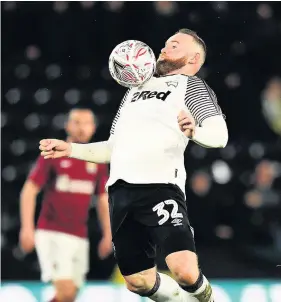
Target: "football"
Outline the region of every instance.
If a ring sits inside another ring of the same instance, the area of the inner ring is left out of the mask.
[[[142,85],[150,79],[153,75],[155,71],[156,63],[155,55],[150,47],[146,44],[140,41],[134,40],[128,40],[117,45],[113,50],[109,58],[109,70],[112,77],[117,82],[121,85],[129,88],[138,86]]]

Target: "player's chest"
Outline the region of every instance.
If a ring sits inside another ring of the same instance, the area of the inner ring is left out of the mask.
[[[128,100],[128,106],[133,107],[144,107],[151,108],[171,107],[169,108],[181,106],[184,102],[184,91],[182,88],[182,84],[179,80],[175,79],[168,79],[155,79],[149,82],[142,87],[138,88],[134,88],[130,93]]]
[[[89,196],[93,194],[95,190],[96,184],[97,174],[97,170],[98,166],[95,164],[82,161],[75,159],[60,159],[54,163],[53,167],[54,181],[54,187],[55,191],[59,193],[76,194],[83,194]]]
[[[70,177],[68,178],[72,178],[84,180],[95,180],[96,177],[98,172],[98,165],[94,163],[91,163],[75,159],[62,159],[58,161],[57,161],[53,168],[54,172],[57,176],[64,175]]]

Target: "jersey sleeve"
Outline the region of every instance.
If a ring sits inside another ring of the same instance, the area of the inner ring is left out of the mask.
[[[201,125],[203,121],[207,118],[214,116],[220,115],[224,117],[224,116],[220,107],[218,104],[216,95],[213,90],[209,87],[205,81],[195,76],[191,77],[188,77],[188,79],[185,96],[185,103],[190,112],[198,124]]]
[[[120,119],[122,109],[126,102],[128,98],[129,93],[131,89],[128,89],[125,94],[118,109],[117,114],[116,114],[114,119],[112,123],[112,125],[110,131],[110,135],[114,135],[114,133],[119,117]]]
[[[34,183],[40,187],[41,187],[47,182],[49,175],[49,174],[51,167],[51,160],[49,159],[45,159],[41,156],[39,156],[29,174],[28,179],[29,180],[33,181]]]
[[[97,183],[96,190],[96,194],[99,195],[101,194],[106,193],[105,187],[106,183],[108,180],[108,166],[105,164],[99,164],[98,168]]]

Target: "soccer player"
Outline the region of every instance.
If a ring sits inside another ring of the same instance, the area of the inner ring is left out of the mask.
[[[35,246],[40,264],[43,282],[52,281],[56,290],[56,295],[52,301],[67,302],[73,302],[88,270],[88,261],[89,245],[87,231],[87,222],[89,206],[94,192],[98,194],[97,211],[100,220],[103,236],[99,244],[98,253],[100,258],[105,258],[111,253],[112,248],[108,201],[105,185],[108,178],[107,166],[73,159],[53,159],[45,160],[40,156],[28,177],[21,192],[20,209],[21,219],[20,242],[22,249],[26,252],[31,252]],[[65,129],[67,133],[67,143],[88,143],[95,131],[96,126],[92,111],[80,108],[71,110],[69,114]],[[34,217],[36,198],[43,187],[45,194],[36,232],[34,224]]]
[[[194,31],[182,29],[167,40],[157,62],[156,69],[157,75],[140,87],[129,89],[125,95],[112,125],[110,137],[108,141],[85,145],[68,143],[54,139],[45,139],[40,141],[41,154],[45,159],[66,156],[94,162],[110,162],[111,166],[108,186],[112,233],[115,255],[121,272],[124,277],[129,290],[158,302],[199,302],[214,302],[211,286],[199,267],[193,235],[193,230],[189,222],[185,197],[186,172],[184,165],[184,152],[189,140],[209,148],[224,148],[228,140],[228,130],[221,110],[217,102],[216,95],[206,82],[195,76],[205,61],[206,53],[205,43]],[[175,279],[157,272],[155,265],[155,249],[157,245],[162,249],[167,264]]]

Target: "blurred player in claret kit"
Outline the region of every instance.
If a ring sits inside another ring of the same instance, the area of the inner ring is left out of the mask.
[[[98,247],[99,258],[104,259],[111,253],[112,249],[108,204],[108,198],[105,187],[108,177],[107,165],[95,164],[71,158],[64,158],[44,160],[43,156],[39,157],[24,185],[21,195],[21,219],[20,242],[22,249],[26,252],[31,252],[35,246],[41,268],[42,278],[44,282],[52,281],[56,290],[55,298],[50,302],[74,302],[75,298],[88,270],[88,260],[89,246],[87,230],[88,213],[92,196],[95,192],[98,196],[97,209],[103,236]],[[94,115],[90,109],[78,108],[70,111],[65,128],[67,135],[67,142],[88,143],[95,132],[96,127]],[[34,217],[36,198],[42,187],[45,193],[42,207],[36,230],[34,224]]]

